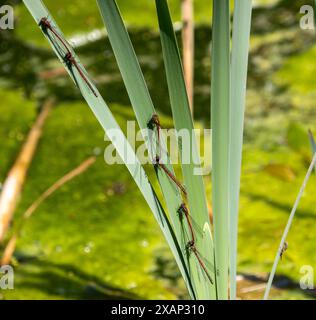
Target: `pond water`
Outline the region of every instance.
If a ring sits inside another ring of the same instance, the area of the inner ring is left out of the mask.
[[[274,7],[255,7],[253,17],[248,82],[245,134],[245,167],[242,186],[240,233],[240,266],[244,270],[267,272],[270,266],[266,261],[274,256],[273,246],[278,233],[283,227],[282,219],[287,217],[301,178],[305,172],[305,163],[285,142],[285,132],[292,122],[303,126],[303,141],[306,128],[315,128],[315,73],[313,67],[316,56],[314,32],[304,32],[299,29],[299,8],[305,1],[282,0]],[[91,149],[91,143],[103,142],[102,135],[92,134],[95,123],[85,117],[83,112],[75,122],[71,115],[76,114],[77,106],[68,102],[83,102],[81,95],[48,47],[32,44],[21,36],[19,32],[0,32],[0,86],[11,92],[23,91],[25,96],[40,101],[51,95],[57,96],[61,105],[72,113],[61,122],[62,108],[56,108],[57,115],[45,132],[46,154],[42,154],[29,178],[23,205],[29,204],[37,194],[37,187],[49,184],[45,179],[45,172],[54,172],[53,182],[65,169],[62,165],[61,157],[73,165],[74,149],[79,159],[82,149]],[[96,190],[87,190],[85,178],[80,186],[74,185],[64,194],[58,212],[72,232],[77,224],[62,215],[66,212],[78,214],[88,220],[86,212],[82,212],[82,201],[88,201],[85,192],[90,191],[89,200],[88,210],[95,213],[96,221],[102,221],[104,212],[108,220],[113,215],[112,223],[128,229],[128,205],[134,201],[140,208],[134,212],[143,219],[143,212],[147,212],[140,198],[135,199],[130,195],[135,188],[130,188],[124,201],[116,200],[109,209],[104,208],[104,191],[97,189],[106,181],[110,183],[117,180],[119,171],[105,170],[103,162],[94,172],[90,183]],[[102,37],[98,40],[81,45],[76,51],[92,76],[103,97],[117,115],[118,107],[131,109],[129,100],[107,37]],[[129,28],[130,34],[155,106],[162,114],[171,115],[159,36],[157,32],[148,28]],[[210,123],[211,28],[207,25],[197,25],[195,36],[195,119],[207,127]],[[77,242],[70,245],[64,259],[69,264],[75,248],[93,234],[98,245],[111,238],[112,226],[104,236],[104,226],[92,219],[85,223],[90,227],[83,236],[76,231],[72,233]],[[41,239],[46,252],[53,242],[57,231],[53,226],[47,229],[44,236],[42,231],[48,219],[54,220],[49,213],[34,220],[34,225],[38,224],[37,236]],[[123,251],[130,259],[128,263],[135,259],[135,243],[131,243],[131,235],[141,242],[132,231],[126,231],[125,238],[114,236],[117,252]],[[298,232],[293,232],[295,237],[304,237],[298,228],[314,222],[313,201],[309,200],[305,207],[301,221],[297,228]],[[297,262],[315,249],[312,242],[306,242],[305,247],[295,251],[294,245],[304,241],[290,241],[295,256],[291,258]],[[77,124],[85,136],[75,141],[73,150],[68,146],[58,147],[58,143],[77,129]],[[178,273],[172,277],[166,267],[170,260],[168,256],[167,262],[156,263],[157,277],[177,279]],[[115,274],[122,266],[115,265],[115,249],[108,259],[110,281],[121,279]],[[93,259],[96,265],[92,271],[97,273],[102,269],[97,264],[103,265],[105,258],[96,253]],[[27,239],[22,245],[22,252],[33,240],[33,225]],[[297,277],[292,265],[283,267],[288,276]],[[81,201],[74,201],[78,207],[74,210],[68,199],[77,194]],[[289,170],[297,180],[285,183],[284,178]],[[67,154],[53,158],[59,147]],[[63,126],[64,135],[58,138],[56,131]],[[46,291],[48,296],[55,285],[53,280]],[[55,257],[47,252],[48,259],[54,261]],[[84,269],[92,268],[87,259]],[[144,296],[151,296],[148,292],[144,284]],[[107,253],[108,248],[102,247],[99,252]],[[152,250],[148,250],[146,258],[152,257]],[[65,239],[60,236],[64,244],[73,239]],[[272,159],[278,165],[268,166]],[[161,239],[155,234],[146,237]],[[80,256],[72,263],[78,265]],[[51,211],[56,211],[54,202]],[[151,285],[148,281],[143,280],[146,285]],[[250,176],[255,172],[260,172],[255,176]],[[68,120],[69,128],[64,125]],[[28,279],[23,273],[21,278]],[[298,136],[294,130],[294,139]],[[295,170],[289,169],[290,164]],[[261,164],[263,169],[257,169]],[[119,207],[119,213],[114,212]],[[79,105],[78,110],[84,109]],[[124,286],[124,282],[117,285]]]
[[[281,67],[288,56],[297,55],[305,51],[314,44],[314,37],[309,33],[302,32],[298,27],[298,10],[300,1],[290,5],[284,0],[275,9],[256,7],[253,14],[252,33],[248,86],[250,110],[253,109],[251,98],[253,89],[262,102],[268,98],[270,105],[277,102],[278,108],[282,108],[282,103],[287,103],[286,96],[281,94],[286,91],[282,85],[277,85],[273,78],[274,73]],[[42,48],[26,43],[12,32],[0,32],[0,57],[1,61],[0,72],[1,84],[15,88],[19,87],[23,89],[27,96],[34,96],[40,99],[46,96],[54,94],[62,101],[69,101],[82,100],[79,92],[63,72],[58,61],[49,49]],[[105,37],[93,42],[88,42],[76,50],[83,62],[94,79],[102,95],[109,104],[116,103],[129,107],[130,103],[109,43]],[[130,34],[155,106],[159,111],[170,115],[170,107],[162,57],[159,33],[145,29],[129,29]],[[211,30],[209,26],[197,26],[195,37],[196,50],[195,57],[195,93],[194,98],[195,118],[209,124],[210,110],[210,88],[211,60],[210,56],[211,44]],[[273,99],[278,93],[277,101]],[[263,113],[257,112],[256,117]]]

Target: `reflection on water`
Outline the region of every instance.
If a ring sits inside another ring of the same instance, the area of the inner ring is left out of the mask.
[[[258,7],[254,8],[252,28],[253,37],[250,59],[248,91],[254,90],[257,97],[261,95],[262,108],[258,110],[257,102],[249,100],[250,106],[248,110],[249,115],[257,118],[265,116],[271,106],[277,104],[282,110],[282,105],[288,104],[286,97],[286,90],[275,85],[271,79],[271,75],[279,68],[286,57],[304,51],[314,43],[314,36],[310,34],[301,32],[298,27],[298,11],[300,6],[304,1],[296,1],[282,0],[274,8]],[[80,94],[64,71],[59,62],[49,49],[40,49],[29,45],[14,37],[14,32],[0,32],[0,84],[14,88],[23,88],[27,96],[32,95],[39,98],[54,94],[61,100],[68,101],[82,99]],[[95,80],[98,88],[105,99],[109,103],[117,103],[128,106],[130,102],[111,49],[108,39],[99,37],[96,41],[87,43],[76,50],[85,65]],[[167,114],[171,114],[160,44],[159,34],[145,29],[130,30],[130,35],[156,108]],[[207,26],[200,26],[196,28],[195,82],[195,118],[204,120],[208,125],[210,114],[210,87],[211,61],[210,56],[211,44],[211,29]]]

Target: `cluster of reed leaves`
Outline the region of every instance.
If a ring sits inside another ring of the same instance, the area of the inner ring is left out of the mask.
[[[71,53],[86,76],[96,94],[92,94],[90,87],[77,69],[67,64],[58,47],[58,40],[42,28],[44,34],[58,57],[81,92],[86,101],[112,142],[134,179],[155,217],[169,245],[178,265],[192,299],[228,299],[229,273],[230,275],[231,299],[235,299],[236,285],[237,224],[245,97],[251,12],[251,0],[235,0],[232,46],[230,40],[230,15],[229,0],[213,0],[212,79],[212,103],[211,110],[213,161],[212,177],[213,183],[214,241],[207,207],[206,194],[202,176],[196,175],[198,151],[195,135],[190,138],[191,161],[187,164],[182,163],[182,174],[187,196],[183,197],[181,189],[170,180],[170,174],[175,175],[167,152],[163,152],[160,159],[167,169],[163,170],[154,163],[159,184],[168,210],[168,215],[164,210],[137,156],[122,132],[109,108],[94,85],[73,49],[69,48]],[[156,112],[134,50],[115,0],[97,0],[98,5],[125,85],[140,128],[147,129],[152,118]],[[181,59],[167,1],[163,0],[155,0],[170,101],[175,129],[179,131],[185,129],[192,133],[194,128],[183,72]],[[187,244],[191,239],[187,236],[190,232],[188,223],[179,217],[179,209],[184,202],[187,206],[192,218],[201,232],[196,232],[195,247],[200,258],[209,263],[204,263],[205,271],[201,266],[196,255],[188,251]],[[47,17],[54,30],[62,37],[64,36],[41,0],[23,0],[38,25],[43,17]],[[146,140],[148,149],[155,152],[160,142],[162,150],[166,150],[163,138],[159,141],[158,135]],[[120,140],[112,134],[120,132]],[[177,140],[181,151],[181,139]]]
[[[228,291],[228,277],[230,273],[230,299],[236,299],[236,268],[237,246],[238,213],[242,152],[244,114],[246,89],[249,43],[252,6],[251,0],[235,1],[234,6],[232,46],[230,39],[230,0],[214,0],[213,17],[212,60],[211,120],[212,128],[212,153],[213,157],[212,164],[214,226],[215,257],[219,274],[217,282],[219,299],[227,299]]]
[[[182,268],[183,263],[180,249],[175,241],[174,233],[164,210],[160,203],[152,186],[148,180],[148,178],[133,149],[127,140],[107,105],[96,88],[93,89],[97,92],[97,96],[92,94],[86,84],[75,69],[69,70],[67,66],[65,66],[71,77],[80,89],[82,94],[104,130],[106,131],[110,138],[118,153],[123,160],[152,211],[165,236],[166,239],[173,253],[183,275],[185,276],[185,272]],[[40,0],[36,1],[32,0],[29,1],[25,0],[24,2],[37,23],[44,17],[49,17],[51,24],[60,35],[62,35],[61,31],[53,20],[47,9]],[[63,59],[59,54],[51,38],[45,34],[55,52],[60,60],[64,63]],[[83,71],[87,74],[75,53],[71,50],[73,55]],[[120,131],[120,140],[116,135]]]

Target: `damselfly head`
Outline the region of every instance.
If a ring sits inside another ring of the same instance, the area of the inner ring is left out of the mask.
[[[182,203],[178,209],[178,211],[177,209],[178,214],[183,214],[184,212],[184,206],[186,206]]]
[[[157,114],[153,114],[147,125],[149,129],[153,130],[155,126],[159,128],[160,128],[160,124],[159,117]]]
[[[195,247],[195,242],[192,240],[190,240],[186,245],[186,249],[189,250],[193,250]]]
[[[154,124],[160,127],[160,122],[158,114],[153,114],[152,119],[151,119]]]
[[[179,215],[180,214],[184,214],[182,213],[187,214],[188,212],[188,210],[185,203],[182,203],[177,211]]]
[[[182,220],[185,213],[184,210],[184,204],[181,204],[177,211],[178,214],[180,219]]]
[[[70,63],[74,63],[74,58],[71,52],[67,52],[65,56],[65,60]]]
[[[47,17],[43,17],[43,19],[42,17],[39,23],[39,26],[44,27],[50,27],[50,25],[49,21]]]

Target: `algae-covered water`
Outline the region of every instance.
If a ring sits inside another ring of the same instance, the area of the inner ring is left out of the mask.
[[[186,298],[187,294],[175,264],[152,215],[124,165],[110,166],[105,164],[102,153],[106,145],[103,132],[71,81],[64,74],[52,79],[48,70],[58,70],[60,66],[22,4],[16,4],[16,30],[0,32],[0,138],[0,182],[3,182],[36,115],[40,102],[54,94],[59,100],[48,120],[38,149],[30,169],[13,224],[17,223],[24,211],[36,198],[59,178],[93,154],[100,154],[96,163],[86,172],[63,187],[40,206],[23,230],[14,258],[15,274],[15,291],[0,291],[0,299],[15,299],[138,298],[155,299]],[[314,31],[304,31],[299,28],[299,7],[307,1],[283,1],[258,1],[253,13],[246,114],[244,156],[240,207],[238,267],[240,273],[265,277],[271,266],[282,232],[311,157],[307,132],[309,128],[316,132],[316,110],[314,105],[316,96],[315,62],[316,54]],[[59,1],[45,1],[68,37],[79,40],[76,50],[123,129],[127,120],[135,119],[109,43],[106,36],[92,42],[83,35],[102,26],[96,5],[85,1],[66,2]],[[132,2],[120,0],[119,4],[123,15],[128,23],[130,35],[156,107],[163,115],[162,120],[170,126],[171,116],[154,8],[149,1]],[[311,296],[295,288],[302,275],[299,271],[304,264],[316,267],[315,245],[316,215],[315,205],[316,177],[312,176],[296,217],[288,239],[289,247],[278,269],[278,276],[284,275],[277,284],[285,289],[273,292],[275,298],[307,298]],[[211,1],[196,1],[195,110],[196,126],[210,127],[210,81]],[[170,1],[175,23],[180,19],[177,1]],[[210,200],[210,177],[205,177]]]

